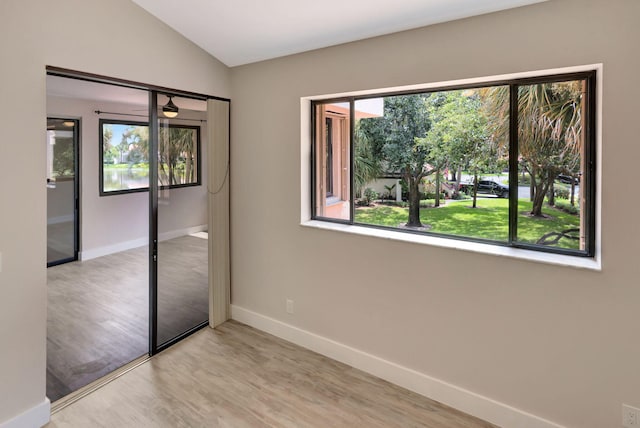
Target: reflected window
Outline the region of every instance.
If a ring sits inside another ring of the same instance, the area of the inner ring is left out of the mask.
[[[100,194],[105,195],[147,191],[149,187],[149,128],[147,122],[122,121],[101,119],[100,124],[101,163]],[[161,188],[173,188],[187,186],[200,185],[200,127],[194,126],[172,124],[159,129],[159,164],[158,183]]]

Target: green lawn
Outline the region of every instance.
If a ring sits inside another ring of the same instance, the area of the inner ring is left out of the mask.
[[[506,241],[508,237],[508,200],[500,198],[478,198],[476,209],[471,208],[471,200],[453,201],[444,206],[437,208],[422,208],[420,217],[423,224],[428,227],[430,232],[502,241]],[[571,228],[579,228],[579,217],[551,207],[545,206],[543,211],[549,218],[532,218],[527,215],[531,207],[531,202],[522,198],[519,202],[518,231],[518,240],[523,242],[534,243],[543,235],[548,232],[565,230]],[[379,205],[375,207],[357,207],[355,213],[355,221],[359,223],[381,225],[396,227],[406,224],[408,217],[408,209],[394,206]],[[562,238],[555,246],[563,248],[579,249],[579,241]]]

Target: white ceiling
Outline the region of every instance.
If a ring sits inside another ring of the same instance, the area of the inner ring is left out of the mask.
[[[231,67],[396,32],[540,2],[548,0],[326,0],[322,1],[294,0],[131,0],[136,3],[227,65]]]

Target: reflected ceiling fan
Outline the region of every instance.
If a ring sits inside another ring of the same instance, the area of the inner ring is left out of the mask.
[[[169,96],[169,100],[166,105],[165,104],[162,108],[163,115],[169,118],[174,118],[178,116],[179,108],[174,104],[172,100],[173,96]]]
[[[163,107],[162,105],[162,112],[165,117],[170,118],[176,118],[178,115],[179,111],[179,107],[173,103],[172,99],[173,97],[172,95],[168,95],[166,96],[170,99],[169,100]],[[131,111],[145,111],[148,109],[135,109]]]

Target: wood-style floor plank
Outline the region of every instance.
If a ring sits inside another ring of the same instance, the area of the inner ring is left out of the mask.
[[[88,384],[137,358],[148,353],[148,311],[149,305],[148,248],[141,247],[82,262],[78,261],[48,268],[47,381],[47,395],[52,402]],[[158,292],[158,329],[159,343],[166,341],[208,319],[208,252],[206,239],[190,236],[183,236],[159,243]]]
[[[215,330],[207,328],[186,339],[98,390],[54,414],[48,428],[93,427],[383,427],[482,428],[495,426],[318,354],[236,322],[229,321]]]

